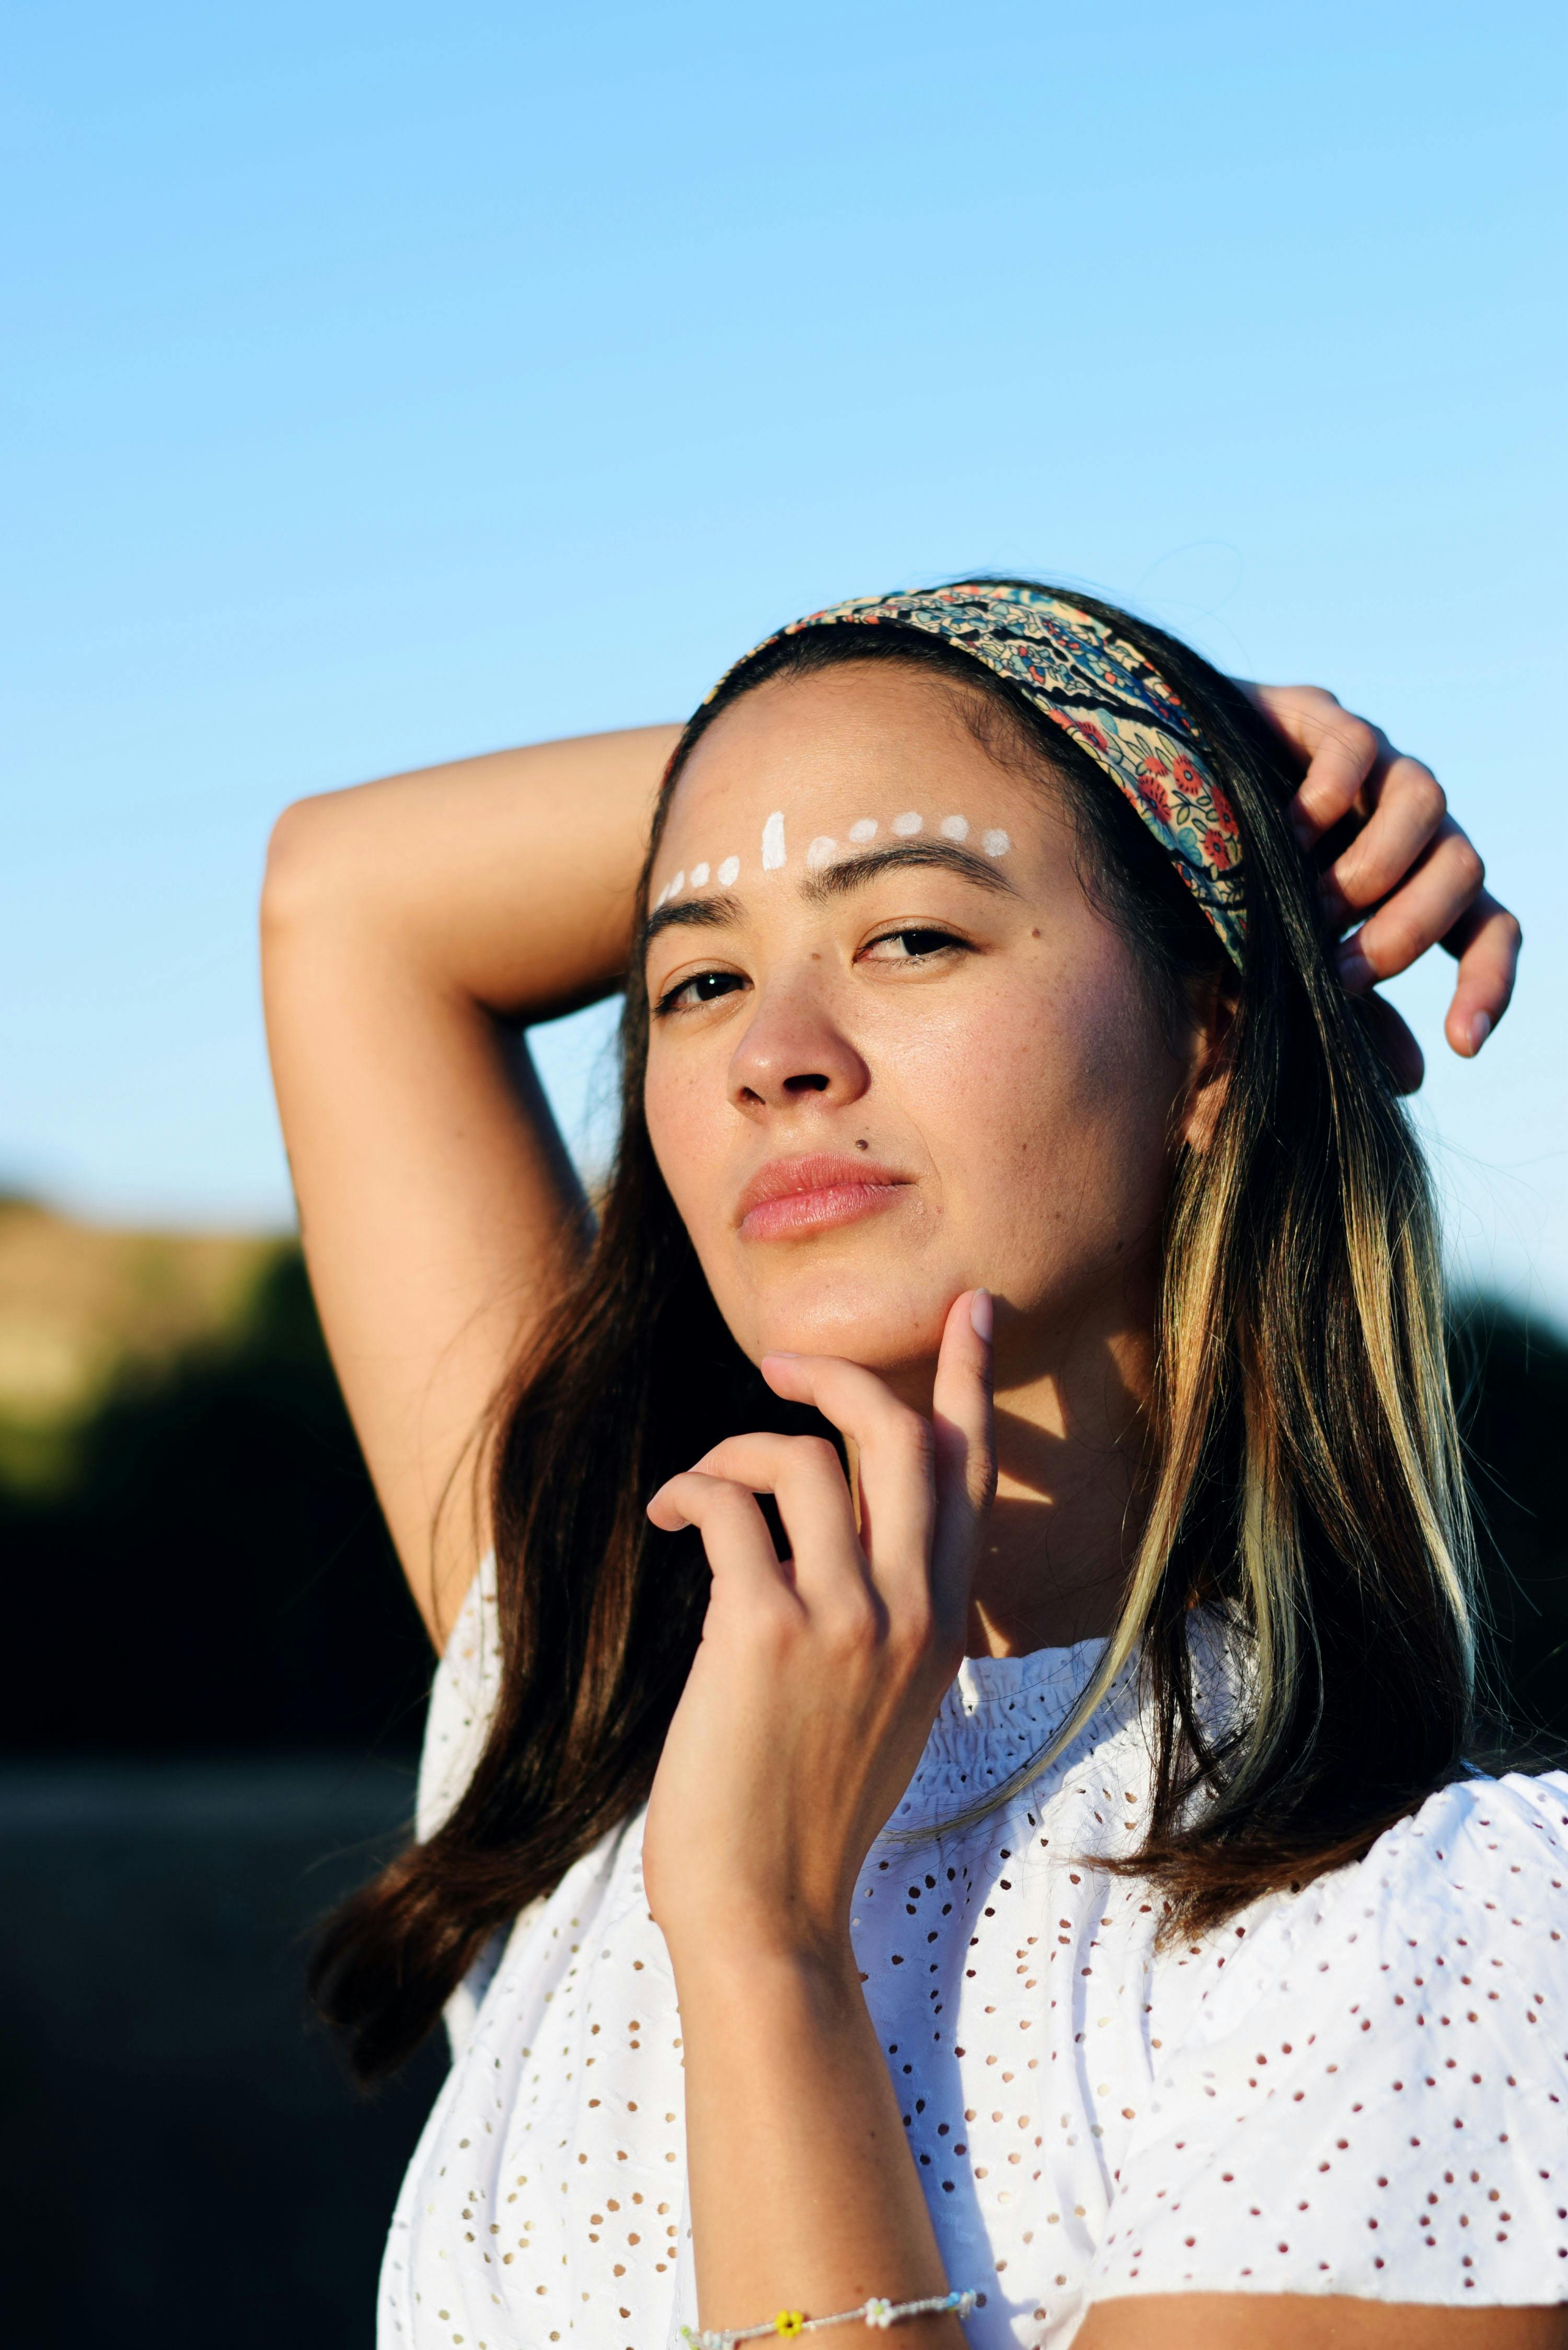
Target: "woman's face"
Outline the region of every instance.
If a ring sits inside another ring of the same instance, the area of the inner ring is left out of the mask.
[[[951,688],[912,665],[859,663],[759,687],[725,711],[700,741],[678,785],[652,879],[647,1116],[659,1163],[727,1325],[753,1360],[771,1349],[843,1354],[912,1387],[929,1370],[947,1308],[960,1290],[982,1284],[998,1300],[998,1382],[1038,1377],[1075,1338],[1146,1318],[1173,1123],[1188,1081],[1127,944],[1079,883],[1070,817],[1049,787],[996,762],[967,727]]]

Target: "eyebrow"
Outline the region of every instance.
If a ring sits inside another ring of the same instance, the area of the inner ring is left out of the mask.
[[[800,894],[808,903],[821,904],[852,892],[888,870],[909,868],[945,868],[990,890],[1016,895],[1014,889],[992,861],[955,843],[944,841],[911,841],[838,860],[809,876],[799,884]]]
[[[944,868],[986,889],[1016,896],[1013,887],[992,862],[957,844],[944,841],[910,841],[842,858],[818,871],[807,874],[798,884],[798,893],[807,903],[821,905],[855,892],[887,871],[904,868]],[[727,894],[690,899],[655,910],[646,924],[643,942],[645,953],[662,931],[675,927],[722,928],[736,922],[743,912],[739,898]]]
[[[685,899],[679,904],[659,908],[649,918],[644,930],[643,947],[645,954],[661,931],[675,927],[714,928],[729,926],[739,920],[742,911],[740,900],[731,894]]]

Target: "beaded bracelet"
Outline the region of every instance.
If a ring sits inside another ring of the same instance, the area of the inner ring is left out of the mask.
[[[886,2330],[897,2322],[918,2315],[952,2311],[964,2319],[973,2311],[978,2296],[975,2291],[968,2289],[897,2304],[875,2296],[859,2307],[811,2319],[799,2311],[781,2310],[772,2321],[742,2329],[698,2331],[683,2325],[679,2332],[691,2350],[732,2350],[732,2345],[771,2335],[790,2337],[858,2320],[873,2330]]]

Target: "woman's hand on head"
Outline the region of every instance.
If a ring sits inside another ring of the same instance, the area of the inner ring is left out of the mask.
[[[967,1291],[954,1302],[944,1326],[929,1421],[900,1402],[871,1371],[833,1357],[765,1356],[762,1371],[780,1396],[813,1406],[849,1440],[860,1511],[829,1440],[761,1433],[728,1440],[659,1490],[648,1507],[656,1527],[700,1530],[713,1578],[702,1638],[659,1764],[644,1835],[647,1896],[678,1966],[696,1950],[843,1955],[857,1872],[909,1778],[963,1650],[971,1581],[994,1485],[989,1295]],[[790,1551],[781,1562],[756,1494],[774,1496]]]
[[[1402,972],[1438,942],[1456,958],[1459,968],[1444,1029],[1451,1048],[1463,1057],[1473,1057],[1509,1006],[1522,935],[1517,919],[1485,890],[1482,859],[1449,812],[1444,790],[1428,766],[1395,749],[1381,730],[1347,711],[1323,688],[1243,685],[1243,690],[1308,766],[1291,809],[1300,840],[1310,848],[1340,827],[1355,827],[1321,877],[1325,904],[1335,929],[1351,932],[1340,951],[1340,969],[1348,991],[1360,995]],[[1415,1091],[1424,1076],[1421,1049],[1394,1007],[1376,998],[1383,1050],[1401,1091]]]

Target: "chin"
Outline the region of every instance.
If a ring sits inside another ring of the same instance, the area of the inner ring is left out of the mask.
[[[730,1325],[753,1360],[773,1350],[840,1357],[888,1376],[929,1367],[935,1361],[950,1301],[966,1284],[958,1279],[939,1296],[923,1286],[916,1293],[892,1276],[877,1281],[836,1274],[792,1287],[787,1297],[753,1301],[746,1314]]]

